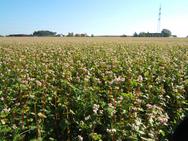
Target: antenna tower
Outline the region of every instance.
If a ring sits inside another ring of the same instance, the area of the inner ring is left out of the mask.
[[[161,5],[160,5],[158,17],[158,23],[157,28],[157,32],[160,33],[160,28],[161,16]]]

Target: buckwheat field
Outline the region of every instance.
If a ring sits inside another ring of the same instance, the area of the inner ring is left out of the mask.
[[[0,140],[5,141],[35,140],[54,141],[132,141],[152,141],[156,140],[165,141],[174,130],[177,124],[185,115],[188,110],[188,39],[164,38],[101,38],[94,37],[82,38],[70,38],[66,37],[58,38],[39,38],[35,37],[31,38],[2,38],[0,40]]]

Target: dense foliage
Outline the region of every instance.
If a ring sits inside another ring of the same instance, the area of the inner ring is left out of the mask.
[[[29,140],[33,139],[44,140],[80,140],[106,141],[137,140],[149,141],[156,140],[167,140],[170,133],[172,133],[175,127],[187,113],[188,87],[188,40],[186,39],[134,38],[48,38],[0,38],[0,134],[1,140]]]
[[[171,31],[167,29],[163,29],[161,32],[162,37],[170,37],[171,35]]]
[[[41,30],[39,31],[35,31],[33,34],[33,36],[56,36],[56,32],[49,31],[45,30]]]
[[[167,29],[164,29],[160,32],[162,33],[152,33],[146,32],[148,33],[144,32],[140,32],[138,35],[136,32],[133,34],[133,37],[170,37],[171,35],[171,31]],[[172,35],[174,37],[178,37],[176,35]]]

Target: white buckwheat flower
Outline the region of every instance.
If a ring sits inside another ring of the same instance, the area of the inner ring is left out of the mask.
[[[83,141],[83,137],[80,135],[78,135],[78,139],[79,141]]]
[[[113,134],[116,133],[116,129],[112,128],[113,129],[108,129],[107,127],[107,131],[109,134]]]
[[[142,82],[143,81],[143,77],[140,75],[139,75],[137,80],[138,82]]]
[[[90,119],[92,117],[90,115],[86,117],[85,118],[86,121]]]
[[[97,113],[97,112],[99,109],[99,105],[98,104],[94,104],[93,107],[93,111],[96,115]]]

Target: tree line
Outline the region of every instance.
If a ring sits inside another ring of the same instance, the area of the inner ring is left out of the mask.
[[[141,32],[138,34],[135,32],[133,36],[134,37],[171,37],[169,36],[178,37],[176,35],[172,35],[171,31],[167,29],[164,29],[160,32],[162,33],[152,33],[146,32],[148,33],[144,32]]]
[[[61,34],[57,34],[56,32],[45,30],[41,30],[37,31],[34,31],[33,34],[11,34],[6,36],[9,37],[66,37],[64,36],[69,37],[88,37],[90,36],[85,33],[78,33],[74,34],[73,32],[69,32],[67,35]],[[95,36],[93,34],[92,33],[91,37]]]
[[[92,33],[90,36],[86,33],[76,33],[70,32],[66,35],[62,34],[57,34],[56,32],[45,30],[37,30],[39,31],[34,31],[33,34],[11,34],[6,36],[9,37],[94,37],[94,36]],[[145,32],[141,32],[138,34],[135,32],[132,36],[124,35],[126,34],[120,35],[105,35],[95,36],[98,37],[171,37],[169,36],[177,37],[176,35],[172,35],[171,31],[167,29],[164,29],[160,32],[162,33],[153,33]],[[2,37],[1,34],[0,37]]]

